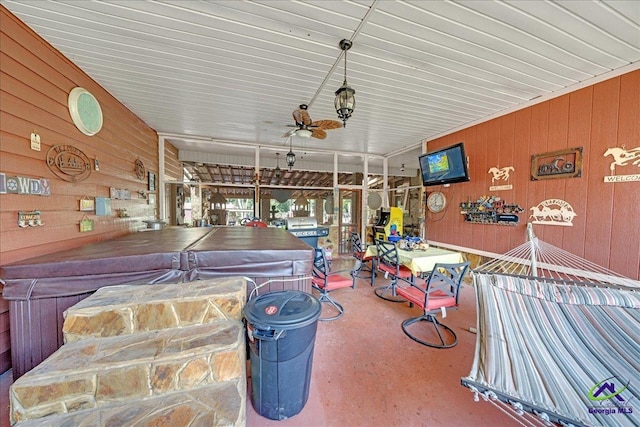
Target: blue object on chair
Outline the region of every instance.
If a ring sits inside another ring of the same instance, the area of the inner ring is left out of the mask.
[[[415,304],[423,310],[423,315],[403,321],[402,328],[405,334],[413,340],[424,345],[437,348],[449,348],[457,345],[457,336],[453,330],[436,319],[436,315],[452,309],[457,309],[459,305],[459,293],[463,279],[471,263],[467,261],[463,263],[445,264],[437,263],[424,283],[418,284],[414,283],[404,287],[400,287],[396,289],[397,294],[409,301],[410,305]],[[439,339],[439,343],[419,338],[407,328],[411,325],[422,320],[431,323],[434,327]]]

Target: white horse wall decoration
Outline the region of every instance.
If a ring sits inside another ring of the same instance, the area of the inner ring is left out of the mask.
[[[571,206],[565,201],[558,199],[550,199],[542,202],[537,205],[530,208],[531,213],[530,217],[535,224],[542,224],[568,226],[573,226],[572,221],[577,215]]]
[[[611,174],[613,175],[615,170],[616,166],[628,166],[630,161],[632,166],[633,165],[640,167],[640,146],[629,150],[627,150],[624,148],[616,147],[607,149],[604,155],[605,157],[609,155],[613,156],[613,161],[610,165]]]
[[[492,184],[497,180],[508,180],[510,176],[510,172],[514,171],[514,168],[510,166],[502,168],[493,167],[489,169],[488,173],[492,173]]]

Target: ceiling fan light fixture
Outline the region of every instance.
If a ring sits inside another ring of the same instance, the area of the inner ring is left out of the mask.
[[[307,129],[298,129],[295,134],[296,134],[296,136],[303,138],[308,138],[312,136],[312,131]]]
[[[344,81],[342,86],[335,91],[335,95],[334,106],[338,115],[339,119],[343,121],[343,126],[346,126],[346,122],[351,116],[355,108],[355,90],[350,87],[347,82],[347,51],[351,48],[352,44],[351,40],[343,39],[340,43],[340,47],[344,52],[345,63],[344,68]]]

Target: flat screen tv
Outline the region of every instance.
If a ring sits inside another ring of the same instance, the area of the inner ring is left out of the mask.
[[[465,154],[464,146],[462,142],[451,146],[421,155],[419,159],[423,184],[425,186],[439,185],[469,181],[470,179],[468,172],[467,158]]]

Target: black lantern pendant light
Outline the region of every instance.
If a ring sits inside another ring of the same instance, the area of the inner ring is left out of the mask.
[[[347,82],[347,51],[351,48],[352,44],[351,40],[344,39],[340,41],[339,47],[344,51],[345,66],[344,64],[344,80],[343,84],[335,93],[336,97],[334,103],[339,119],[343,120],[343,125],[346,126],[346,121],[350,118],[352,113],[355,108],[355,90],[350,87]]]
[[[277,165],[274,171],[274,175],[276,178],[280,178],[281,174],[281,170],[279,167],[279,157],[280,153],[276,153],[277,159]]]
[[[295,163],[296,157],[292,150],[292,139],[290,136],[290,150],[287,154],[286,157],[286,161],[290,171],[291,171]]]

